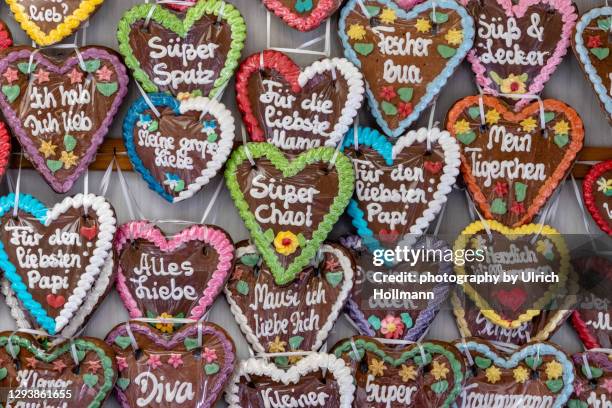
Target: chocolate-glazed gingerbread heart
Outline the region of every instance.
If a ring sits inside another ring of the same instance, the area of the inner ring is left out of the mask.
[[[347,137],[344,142],[344,151],[351,159],[355,168],[356,180],[355,193],[347,211],[365,244],[371,252],[381,248],[393,248],[401,241],[402,245],[409,246],[423,234],[445,204],[459,171],[459,147],[454,139],[448,132],[437,129],[421,128],[401,136],[393,146],[382,134],[371,128],[359,128],[357,146],[353,138]]]
[[[342,0],[263,0],[263,4],[292,28],[302,31],[310,31],[318,27],[321,23],[329,18],[342,4]]]
[[[169,238],[155,225],[146,221],[133,221],[119,227],[114,245],[117,256],[117,289],[132,318],[146,317],[150,318],[167,317],[199,319],[207,312],[222,289],[231,271],[234,255],[234,247],[228,234],[220,228],[206,225],[194,225],[183,230]]]
[[[233,372],[235,361],[235,349],[233,341],[222,328],[214,324],[206,322],[186,324],[169,337],[143,323],[129,322],[117,326],[106,336],[106,342],[111,345],[117,356],[116,361],[119,374],[115,387],[117,398],[123,408],[142,407],[193,407],[212,408],[220,397],[224,387]],[[169,324],[159,322],[158,326],[163,332]]]
[[[24,406],[66,407],[80,407],[97,408],[102,406],[110,393],[117,377],[117,369],[113,350],[101,340],[87,337],[79,337],[64,341],[53,347],[43,347],[32,335],[13,332],[1,332],[0,337],[0,385],[4,393],[3,398],[6,408]],[[31,392],[36,391],[37,396]]]
[[[258,408],[300,406],[338,408],[350,408],[355,388],[350,370],[342,360],[330,354],[320,353],[310,353],[298,359],[296,364],[286,369],[282,369],[265,359],[252,358],[241,362],[226,390],[225,398],[229,408],[241,408],[245,407]]]
[[[346,249],[336,244],[323,244],[319,253],[316,266],[307,266],[292,283],[282,286],[276,285],[272,274],[262,261],[254,246],[244,242],[237,246],[237,263],[225,289],[225,294],[231,310],[246,338],[256,353],[277,352],[316,351],[322,346],[340,313],[349,295],[353,283],[355,267],[354,261]],[[287,358],[281,357],[277,359],[279,363],[286,363]]]
[[[461,351],[472,366],[468,367],[466,379],[456,405],[463,408],[502,406],[522,406],[553,407],[557,408],[564,407],[570,396],[574,379],[574,370],[571,360],[561,349],[551,343],[541,342],[527,344],[509,353],[502,352],[486,341],[475,338],[456,343],[456,347]]]
[[[455,242],[454,251],[471,251],[476,255],[471,260],[466,258],[465,265],[455,264],[455,272],[463,291],[492,323],[507,328],[515,328],[539,315],[544,308],[557,296],[564,293],[570,269],[569,254],[564,238],[554,228],[541,224],[531,224],[515,229],[508,228],[495,221],[478,221],[466,226]]]
[[[515,2],[508,0],[461,0],[474,18],[476,26],[476,36],[473,48],[468,55],[468,59],[471,63],[479,85],[488,93],[496,94],[534,95],[539,93],[565,55],[570,44],[570,40],[577,17],[575,8],[570,0],[522,0]],[[507,101],[515,103],[520,108],[528,104],[528,100],[507,98]]]
[[[240,12],[232,5],[220,0],[201,0],[182,13],[177,13],[156,4],[145,4],[137,5],[127,11],[119,22],[117,34],[120,51],[123,55],[127,66],[133,71],[134,78],[140,83],[146,92],[162,92],[169,93],[176,97],[190,96],[215,96],[223,90],[237,66],[246,37],[246,26]]]
[[[346,57],[362,70],[367,86],[369,106],[378,124],[387,136],[399,137],[412,124],[434,99],[466,55],[472,45],[474,34],[473,21],[465,9],[453,1],[443,2],[427,1],[408,10],[402,9],[391,0],[350,0],[342,10],[339,29]]]
[[[420,260],[414,265],[406,263],[391,266],[374,264],[373,256],[366,251],[359,236],[346,236],[341,238],[340,243],[350,249],[357,263],[357,276],[345,309],[348,315],[361,333],[369,336],[416,341],[424,336],[435,317],[440,307],[446,300],[450,285],[446,283],[437,284],[426,281],[419,283],[419,276],[452,274],[452,265],[440,259]],[[428,250],[444,252],[449,250],[448,245],[443,241],[428,237],[415,243],[413,249],[424,251]],[[403,277],[409,274],[416,281],[410,282],[403,280],[399,282],[381,282],[381,272],[385,275],[393,274],[398,277]],[[413,290],[413,294],[432,296],[429,300],[400,299],[399,293],[408,291],[407,289]],[[381,289],[392,295],[393,299],[387,300],[380,297],[376,292]]]
[[[50,209],[32,196],[20,195],[18,200],[19,210],[14,214],[13,209],[16,202],[14,194],[0,198],[0,269],[4,272],[5,286],[9,285],[18,301],[10,304],[11,308],[21,309],[30,326],[42,328],[50,334],[59,334],[77,316],[82,316],[80,306],[87,304],[90,296],[103,297],[110,282],[107,267],[112,271],[112,242],[116,227],[114,211],[104,198],[91,194],[68,197]],[[98,287],[97,280],[106,280],[106,285]],[[87,315],[93,311],[93,305],[88,305]],[[71,336],[78,327],[72,327]]]
[[[386,345],[373,338],[361,336],[357,336],[339,342],[332,348],[332,353],[345,361],[352,371],[357,386],[353,407],[388,408],[413,407],[435,407],[450,408],[461,390],[465,367],[460,352],[451,344],[438,341],[429,341],[399,346]]]
[[[268,141],[286,152],[297,153],[316,147],[325,146],[335,147],[340,142],[351,125],[362,103],[364,90],[362,76],[355,66],[345,59],[336,58],[320,60],[303,70],[284,54],[276,51],[267,50],[250,56],[242,63],[238,72],[236,82],[237,102],[252,141]]]
[[[568,408],[609,407],[612,402],[612,360],[609,354],[603,351],[584,351],[586,352],[574,354],[572,357],[575,369],[575,377],[573,394],[567,405]]]
[[[612,235],[612,159],[598,164],[597,164],[590,169],[583,181],[583,194],[585,205],[598,226],[608,235]]]
[[[66,193],[94,159],[98,147],[102,142],[127,91],[128,79],[124,65],[112,50],[102,47],[85,47],[71,52],[67,55],[53,57],[45,55],[46,51],[42,51],[26,46],[17,46],[4,53],[0,59],[0,107],[10,127],[34,166],[56,192]]]
[[[470,96],[457,101],[449,112],[447,119],[447,129],[459,142],[462,154],[462,173],[470,193],[485,218],[496,220],[507,226],[516,227],[530,222],[565,178],[583,145],[584,135],[583,123],[576,111],[561,101],[549,99],[532,103],[515,114],[500,99],[489,96]]]

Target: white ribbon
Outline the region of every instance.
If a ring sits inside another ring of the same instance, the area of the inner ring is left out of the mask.
[[[142,213],[131,195],[127,187],[127,183],[125,179],[121,170],[120,166],[117,166],[117,172],[122,192],[131,220],[137,219],[136,216],[138,216],[138,219],[143,219]]]
[[[205,210],[201,219],[200,224],[204,224],[214,205],[218,197],[224,182],[224,178],[222,177],[221,177],[213,194]]]
[[[13,218],[17,218],[18,214],[19,206],[20,188],[21,180],[21,174],[22,166],[23,152],[21,155],[20,153],[18,172],[17,178],[15,184],[14,200],[13,209]]]
[[[141,86],[138,82],[139,81],[134,81],[137,87],[145,102],[154,113],[158,119],[159,117],[160,119],[161,115],[160,113],[153,103],[146,92],[145,92]]]
[[[295,48],[291,48],[275,47],[271,45],[271,15],[269,11],[266,11],[267,15],[266,22],[266,48],[282,52],[298,54],[317,55],[321,55],[329,58],[331,54],[331,25],[329,17],[326,21],[325,34],[314,38],[303,43]],[[310,50],[309,48],[321,42],[324,42],[324,50],[322,51]]]

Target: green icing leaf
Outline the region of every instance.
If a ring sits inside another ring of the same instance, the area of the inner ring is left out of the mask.
[[[381,9],[380,7],[376,6],[367,5],[366,8],[370,17],[375,17],[380,13]]]
[[[527,189],[527,185],[521,182],[516,182],[514,183],[515,197],[517,202],[521,202],[525,200],[526,196]]]
[[[431,384],[431,388],[434,393],[439,394],[443,393],[447,390],[449,385],[447,381],[446,380],[442,380]]]
[[[294,336],[290,338],[289,338],[288,342],[291,350],[299,350],[300,347],[304,339],[304,337],[300,336]]]
[[[435,13],[433,12],[430,13],[430,17],[433,23],[436,24],[442,24],[447,22],[449,18],[448,14],[442,12],[436,11]]]
[[[47,166],[52,173],[54,173],[59,170],[63,167],[63,162],[58,160],[54,160],[48,159],[46,162]]]
[[[114,341],[114,343],[122,349],[124,350],[131,346],[131,339],[127,336],[117,336]]]
[[[525,364],[533,370],[537,369],[542,363],[542,359],[540,358],[537,359],[532,356],[529,356],[525,358]]]
[[[557,146],[561,148],[562,148],[568,144],[569,142],[569,136],[566,134],[558,134],[554,136],[554,141]]]
[[[29,62],[22,62],[17,64],[17,66],[18,70],[24,74],[29,74],[35,71],[37,66],[37,63],[32,63],[31,66]]]
[[[338,271],[336,272],[327,272],[325,276],[327,281],[331,286],[335,288],[336,287],[340,284],[342,280],[344,275],[342,271]]]
[[[420,353],[415,356],[414,359],[415,364],[421,366],[429,364],[432,360],[432,357],[430,353],[425,352],[425,358],[423,361],[423,357]]]
[[[500,86],[503,80],[496,72],[492,71],[491,71],[489,75],[494,82]]]
[[[92,60],[88,60],[84,61],[84,70],[89,73],[93,73],[99,69],[101,65],[101,61],[98,59],[90,59]]]
[[[75,137],[71,135],[67,134],[65,134],[63,142],[64,142],[64,146],[66,151],[69,152],[73,151],[77,144],[77,141]]]
[[[245,254],[247,255],[243,255],[240,259],[240,262],[245,265],[251,267],[256,266],[259,261],[260,258],[258,254]]]
[[[468,109],[468,115],[473,119],[477,119],[480,115],[480,111],[479,107],[478,107],[473,106]]]
[[[306,239],[302,233],[298,233],[297,236],[298,243],[301,248],[307,244],[307,240]]]
[[[3,85],[1,90],[2,90],[3,95],[4,94],[10,104],[16,100],[20,93],[20,89],[18,85]]]
[[[84,375],[83,376],[83,381],[89,388],[93,388],[98,382],[99,379],[97,375],[89,373],[88,373]]]
[[[557,379],[553,380],[548,380],[546,381],[546,385],[550,391],[554,393],[558,393],[563,387],[564,384],[562,379]]]
[[[8,373],[8,372],[7,368],[0,368],[0,380],[2,380],[7,377]]]
[[[219,372],[220,367],[219,364],[215,363],[205,364],[204,370],[207,375],[213,375]]]
[[[159,122],[155,120],[152,120],[148,127],[148,131],[151,132],[156,132],[159,128]]]
[[[612,17],[607,17],[605,18],[601,18],[597,20],[597,24],[599,28],[605,31],[609,31],[612,23]]]
[[[574,399],[572,399],[568,401],[567,408],[588,408],[588,404],[586,402]]]
[[[490,210],[493,214],[497,214],[501,215],[506,214],[507,210],[507,205],[506,203],[503,199],[499,198],[495,198],[491,204]]]
[[[264,238],[270,243],[274,241],[275,237],[274,231],[271,229],[269,229],[264,232]]]
[[[456,54],[457,50],[454,48],[443,44],[439,44],[437,47],[438,52],[443,58],[448,59],[452,57]]]
[[[405,312],[400,314],[401,319],[407,329],[408,329],[412,328],[413,324],[413,320],[409,313]]]
[[[355,43],[353,46],[354,50],[359,54],[363,55],[364,56],[368,56],[374,49],[374,44],[372,43]]]
[[[555,115],[555,113],[553,112],[546,112],[545,111],[544,116],[545,123],[547,123],[554,119]]]
[[[385,114],[389,116],[393,116],[397,115],[398,112],[396,106],[386,101],[382,101],[381,106],[382,109]]]
[[[279,356],[274,359],[276,365],[283,367],[285,367],[289,365],[288,357],[284,356]]]
[[[597,367],[590,367],[591,377],[592,378],[598,378],[602,376],[603,375],[603,371],[601,368]],[[589,378],[588,370],[587,372],[587,367],[583,365],[581,368],[581,370],[585,377]]]
[[[603,60],[607,58],[608,57],[610,53],[610,49],[606,47],[607,48],[591,48],[590,50],[592,54],[596,56],[599,60]]]
[[[397,92],[401,100],[405,102],[408,102],[412,100],[414,91],[413,88],[409,87],[398,88]]]
[[[379,318],[377,316],[373,315],[371,315],[367,320],[371,327],[375,330],[379,330],[381,326],[381,322]]]
[[[96,83],[96,87],[99,92],[103,95],[108,97],[114,94],[118,89],[118,83],[116,82],[112,82],[108,83]]]
[[[481,369],[486,369],[490,367],[492,363],[492,361],[491,359],[480,356],[476,356],[474,359],[475,364]]]
[[[236,284],[236,288],[237,292],[244,296],[248,295],[249,291],[249,287],[247,282],[243,280],[239,280]]]
[[[476,139],[476,135],[473,131],[469,131],[469,132],[459,134],[456,136],[459,141],[465,145],[469,145],[470,144]]]
[[[127,378],[119,378],[117,381],[117,386],[122,389],[121,390],[125,391],[128,387],[130,383],[130,380]]]
[[[173,190],[176,192],[180,192],[184,190],[185,186],[185,181],[183,180],[179,180],[176,184]]]
[[[198,348],[199,346],[199,344],[197,338],[194,338],[186,337],[183,343],[187,351],[190,351]]]

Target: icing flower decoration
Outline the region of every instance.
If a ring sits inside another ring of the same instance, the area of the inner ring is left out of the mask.
[[[352,24],[347,31],[347,35],[348,35],[350,39],[357,40],[363,40],[366,36],[366,31],[364,27],[360,24]]]
[[[547,239],[542,239],[537,241],[536,246],[536,250],[547,258],[547,259],[552,260],[554,256],[552,243]]]
[[[533,132],[537,127],[537,121],[532,117],[528,117],[520,122],[521,128],[522,126],[523,131],[528,132]]]
[[[514,380],[518,383],[523,383],[529,379],[530,375],[529,371],[525,368],[521,366],[519,366],[513,370],[513,374]]]
[[[447,367],[446,363],[441,363],[437,361],[433,360],[433,366],[431,370],[431,373],[436,380],[441,380],[446,378],[449,371],[448,367]]]
[[[295,355],[293,355],[288,357],[288,360],[290,364],[294,364],[302,360],[303,356]]]
[[[90,360],[85,363],[87,366],[87,370],[90,372],[94,373],[102,368],[101,364],[99,360]]]
[[[325,262],[325,270],[328,271],[333,271],[339,268],[341,266],[340,265],[339,261],[335,258],[331,258]]]
[[[486,369],[485,373],[487,381],[493,384],[497,383],[501,378],[501,370],[497,367],[493,365]]]
[[[607,195],[611,195],[612,193],[612,179],[605,179],[604,177],[600,177],[597,181],[597,190]]]
[[[179,101],[183,101],[191,98],[191,93],[187,92],[179,92],[177,95],[176,99]]]
[[[408,102],[399,102],[398,112],[401,118],[404,118],[410,115],[413,111],[413,107],[412,103]]]
[[[182,356],[179,354],[171,354],[171,355],[168,360],[168,364],[172,366],[176,369],[182,365],[183,365],[183,363]]]
[[[166,179],[164,180],[163,184],[168,186],[172,191],[177,192],[184,190],[185,186],[185,182],[179,177],[181,176],[171,173],[166,173],[165,175]]]
[[[587,47],[590,48],[598,48],[602,46],[602,41],[600,37],[601,36],[595,35],[593,36],[588,36],[587,43]]]
[[[274,341],[269,343],[268,348],[269,352],[272,353],[281,353],[286,351],[286,347],[287,343],[285,341],[281,341],[279,336],[276,336],[275,340]]]
[[[172,333],[174,328],[172,323],[156,323],[154,327],[163,333]],[[173,316],[170,314],[163,312],[159,317],[162,319],[171,319]]]
[[[34,74],[34,76],[40,85],[41,84],[49,81],[49,72],[46,71],[41,68]]]
[[[18,79],[18,71],[13,69],[9,67],[2,75],[7,81],[10,85],[11,84]]]
[[[287,256],[292,254],[298,249],[299,245],[298,237],[293,233],[289,231],[279,231],[274,240],[274,245],[277,252],[283,255]]]
[[[159,355],[155,354],[151,354],[148,359],[147,362],[148,367],[153,370],[156,369],[162,365],[161,359]]]
[[[61,151],[60,161],[63,162],[65,168],[68,169],[76,165],[78,158],[73,152],[71,152]]]
[[[107,68],[107,66],[103,66],[103,67],[97,70],[96,73],[98,80],[103,81],[110,81],[112,77],[113,71]]]
[[[424,18],[419,18],[416,23],[415,26],[418,32],[425,33],[430,31],[432,26],[430,21],[428,19]]]
[[[562,119],[555,124],[554,129],[555,135],[565,135],[569,134],[569,130],[570,126],[569,126],[568,122]]]
[[[548,379],[553,380],[558,378],[562,376],[563,372],[563,367],[558,361],[554,360],[547,363],[545,371]]]
[[[519,202],[514,202],[511,206],[510,211],[512,214],[519,215],[523,214],[525,211],[525,207],[523,203]]]
[[[612,378],[607,378],[602,382],[601,387],[607,391],[607,393],[612,394]]]
[[[402,379],[403,382],[408,382],[416,379],[417,375],[417,372],[414,366],[412,366],[402,365],[399,374]]]
[[[523,94],[527,92],[526,86],[526,82],[528,78],[528,74],[515,75],[511,73],[507,78],[502,78],[497,74],[492,71],[490,75],[494,82],[499,85],[501,92],[507,94]]]
[[[501,117],[500,113],[495,109],[490,109],[485,115],[486,123],[490,125],[494,125],[494,124],[498,123]]]
[[[67,367],[63,360],[57,360],[53,362],[53,370],[59,372],[61,372]]]
[[[401,319],[401,318],[390,315],[387,315],[381,322],[381,332],[386,338],[391,339],[396,339],[400,338],[403,332],[405,327]]]
[[[385,8],[381,13],[378,18],[385,24],[393,24],[397,18],[396,12],[392,9],[388,8]]]
[[[451,29],[446,33],[445,38],[446,42],[447,41],[449,45],[453,45],[458,46],[463,42],[463,34],[462,30],[456,29]]]
[[[31,357],[26,358],[26,366],[29,368],[34,369],[37,367],[38,363],[37,359],[33,356]]]
[[[128,368],[127,359],[124,357],[117,356],[116,359],[117,366],[119,371],[123,371],[124,369]]]
[[[384,371],[386,368],[383,361],[380,361],[374,358],[373,358],[370,363],[368,367],[369,369],[369,373],[374,376],[380,376],[384,375]]]
[[[151,125],[153,121],[151,115],[147,114],[139,114],[139,119],[136,126],[146,129]]]
[[[380,98],[386,101],[390,101],[395,98],[397,94],[393,86],[383,86],[380,91],[379,94]]]
[[[464,119],[461,119],[454,124],[454,131],[457,135],[462,134],[469,132],[471,131],[470,125],[468,121]]]
[[[504,181],[499,181],[497,182],[496,182],[493,190],[495,194],[499,196],[503,196],[507,195],[509,190],[508,185],[508,183]]]
[[[574,385],[574,393],[578,396],[580,397],[582,393],[586,390],[585,387],[584,383],[581,381],[576,381]],[[611,390],[610,392],[612,392]]]
[[[57,146],[53,144],[51,140],[47,141],[46,140],[42,140],[39,148],[39,152],[43,154],[45,158],[48,158],[55,155],[55,149],[56,151]]]
[[[217,360],[217,355],[215,350],[205,347],[203,353],[202,352],[202,357],[207,361],[205,362],[209,363],[213,362]]]
[[[78,70],[77,68],[73,68],[73,69],[68,76],[70,78],[71,84],[80,83],[82,82],[83,78],[83,73]]]

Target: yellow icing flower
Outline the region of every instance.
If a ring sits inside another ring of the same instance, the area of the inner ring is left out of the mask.
[[[374,376],[380,376],[384,375],[384,371],[386,368],[383,361],[380,361],[376,359],[372,359],[372,360],[369,365],[369,373]]]
[[[433,368],[431,369],[431,373],[436,380],[440,380],[445,379],[449,371],[445,363],[441,363],[437,361],[433,361]]]
[[[171,334],[173,331],[174,327],[172,323],[156,323],[154,327],[163,333],[167,333]],[[165,312],[160,314],[159,318],[164,319],[170,319],[174,317],[170,314]]]
[[[432,26],[430,21],[428,19],[424,18],[419,18],[416,23],[415,26],[418,32],[420,32],[425,33],[430,31]]]
[[[187,92],[179,92],[177,95],[177,100],[182,101],[186,100],[190,98],[191,98],[191,93]]]
[[[72,152],[61,151],[60,161],[63,162],[65,168],[68,169],[76,165],[78,158],[73,152]]]
[[[48,158],[54,155],[55,155],[55,149],[58,147],[51,142],[53,141],[47,141],[43,140],[41,143],[39,150],[44,156],[46,158]]]
[[[501,370],[497,367],[493,365],[486,369],[485,374],[487,379],[490,383],[494,384],[501,380]]]
[[[412,366],[402,365],[399,374],[402,379],[403,382],[407,382],[413,380],[415,380],[417,376],[417,373],[414,366]]]
[[[537,241],[536,246],[536,251],[544,255],[553,251],[553,246],[551,242],[547,239],[541,239]]]
[[[563,367],[560,363],[555,360],[554,360],[547,363],[545,372],[549,380],[553,380],[558,378],[562,376],[563,372]]]
[[[565,135],[569,134],[569,125],[566,121],[562,119],[555,124],[554,129],[556,135]]]
[[[501,92],[508,94],[522,94],[526,93],[526,86],[527,74],[520,75],[510,74],[507,78],[501,80],[500,84],[499,82]]]
[[[379,17],[381,21],[385,24],[393,24],[397,18],[395,11],[389,8],[385,8],[381,13]]]
[[[529,379],[529,371],[520,365],[519,367],[515,368],[513,371],[514,380],[518,383],[523,383]]]
[[[360,24],[352,24],[347,31],[347,35],[348,35],[350,39],[357,40],[362,40],[364,39],[366,35],[366,31],[364,27]]]
[[[276,236],[274,240],[274,245],[277,252],[283,255],[287,256],[292,254],[296,251],[299,246],[298,238],[295,234],[289,231],[280,231]]]
[[[488,111],[485,115],[486,123],[490,125],[493,125],[499,122],[501,116],[499,112],[495,109],[493,109]]]
[[[521,121],[520,124],[524,132],[533,132],[537,127],[537,121],[532,116]]]
[[[455,123],[453,128],[455,133],[458,135],[461,134],[466,133],[470,131],[470,125],[468,121],[464,119],[461,119]]]
[[[294,364],[300,361],[303,357],[304,356],[295,355],[287,357],[290,364]]]
[[[287,343],[285,341],[281,341],[280,337],[276,336],[275,340],[273,342],[269,342],[268,347],[269,352],[272,353],[280,353],[285,352]]]
[[[605,177],[600,177],[597,181],[597,190],[600,192],[606,193],[610,190],[612,190],[612,179],[607,179],[606,181]]]
[[[460,45],[463,41],[463,34],[462,30],[456,29],[451,29],[446,33],[445,38],[445,40],[451,45]]]

